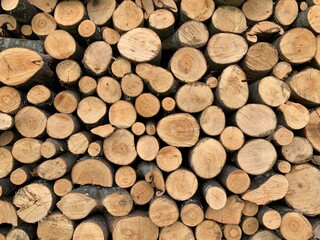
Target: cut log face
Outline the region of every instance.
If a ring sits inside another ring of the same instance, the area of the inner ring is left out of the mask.
[[[172,239],[181,240],[186,239],[195,240],[195,238],[192,229],[188,227],[179,221],[168,227],[164,227],[161,231],[159,236],[159,240],[167,240]]]
[[[295,240],[302,239],[308,239],[312,238],[313,234],[312,227],[308,219],[301,214],[296,212],[291,212],[284,214],[280,228],[280,232],[282,236],[286,239],[291,239]]]
[[[154,198],[150,204],[149,211],[149,216],[152,222],[159,227],[164,227],[169,226],[173,224],[178,220],[179,216],[179,210],[177,206],[176,202],[167,196],[163,196]]]
[[[132,126],[136,120],[137,114],[135,109],[133,105],[132,104],[122,100],[120,100],[113,104],[112,104],[109,110],[109,120],[112,125],[118,128],[128,128]]]
[[[299,9],[298,8],[298,4],[296,1],[292,0],[278,0],[276,4],[274,10],[274,20],[278,23],[285,28],[286,28],[293,23],[296,19],[297,18]]]
[[[12,87],[6,86],[4,86],[0,88],[0,111],[4,113],[11,114],[13,114],[17,112],[21,105],[23,100],[21,93],[16,89]]]
[[[300,137],[294,137],[291,143],[281,148],[281,152],[285,159],[291,163],[296,164],[301,164],[310,161],[313,155],[313,148],[311,144],[306,138]]]
[[[94,0],[89,0],[87,5],[87,9],[88,17],[96,24],[100,26],[101,25],[105,25],[111,18],[114,11],[116,7],[116,1],[114,0],[106,0],[98,1],[98,2]]]
[[[102,215],[95,215],[90,217],[89,217],[83,221],[76,227],[74,231],[73,238],[74,240],[95,239],[108,239],[109,237],[109,233],[107,225],[107,221],[105,217]]]
[[[197,226],[195,230],[195,233],[196,239],[200,240],[213,239],[222,239],[222,232],[220,227],[218,223],[214,221],[209,220],[205,220]]]
[[[166,147],[161,148],[157,154],[156,159],[157,164],[158,166],[162,171],[169,172],[173,171],[179,168],[182,163],[182,156],[181,152],[178,148],[171,146],[164,146]]]
[[[181,207],[180,216],[181,221],[186,225],[190,227],[194,227],[200,224],[204,219],[204,213],[203,209],[201,205],[199,205],[199,202],[195,201],[189,200]]]
[[[196,5],[192,0],[183,0],[181,1],[180,10],[181,18],[184,22],[188,19],[195,20],[203,22],[207,20],[211,17],[213,13],[215,8],[215,4],[214,1],[210,0],[203,0],[199,1]]]
[[[57,25],[56,21],[53,16],[47,13],[37,13],[33,18],[31,22],[32,31],[40,38],[44,38],[52,32],[57,29]]]
[[[64,139],[68,137],[79,130],[79,120],[73,116],[69,114],[57,113],[55,113],[48,118],[46,127],[46,131],[50,137],[57,139]]]
[[[261,1],[257,0],[248,0],[250,1],[246,1],[242,6],[242,10],[249,22],[255,23],[256,22],[262,21],[267,19],[272,15],[273,11],[273,1],[271,0],[266,0],[268,1],[262,3]]]
[[[318,108],[314,110],[312,110],[310,115],[310,119],[305,128],[304,131],[306,137],[310,142],[312,144],[313,148],[319,152],[320,152],[320,109]]]
[[[10,202],[6,201],[4,201],[0,200],[0,209],[3,214],[0,215],[0,224],[10,224],[13,226],[17,226],[18,224],[18,215],[17,215],[15,207]]]
[[[78,1],[70,0],[72,1],[67,1],[59,2],[56,6],[54,13],[54,17],[58,25],[62,28],[66,29],[74,27],[79,24],[84,17],[85,15],[85,8],[82,2]]]
[[[32,138],[22,138],[17,141],[14,144],[12,148],[12,154],[15,159],[22,163],[28,164],[38,162],[41,158],[41,153],[40,149],[41,147],[42,141]]]

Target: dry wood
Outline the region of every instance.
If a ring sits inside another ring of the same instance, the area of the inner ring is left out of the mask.
[[[294,137],[294,133],[290,130],[280,125],[281,126],[277,126],[277,127],[273,133],[271,133],[267,139],[270,140],[274,141],[274,144],[280,146],[284,146],[288,145],[293,142],[292,141]]]
[[[274,230],[280,227],[281,223],[281,215],[275,210],[266,206],[261,206],[257,215],[257,217],[259,221],[259,223],[263,225],[267,228],[273,230]]]
[[[273,232],[269,230],[260,230],[255,233],[255,234],[250,237],[250,240],[261,240],[265,239],[274,240],[280,240],[279,236]]]
[[[154,196],[155,192],[154,189],[150,183],[144,180],[139,180],[131,187],[130,194],[133,200],[136,205],[144,205],[150,202]]]
[[[98,141],[91,142],[88,147],[87,151],[90,156],[95,157],[102,155],[103,151],[103,144],[102,140],[96,140]]]
[[[144,123],[140,122],[136,122],[131,126],[131,130],[134,135],[139,136],[143,135],[145,132],[146,128]]]
[[[156,161],[157,165],[162,171],[169,172],[173,171],[177,169],[181,166],[182,162],[182,156],[181,151],[177,148],[173,146],[165,146],[159,150],[156,157]]]
[[[226,224],[225,226],[224,224],[223,230],[224,238],[225,236],[226,240],[240,240],[242,236],[242,231],[240,227],[240,226],[232,224]]]
[[[78,32],[81,37],[88,43],[100,40],[102,37],[101,33],[101,29],[97,26],[96,25],[93,21],[86,19],[81,22],[78,27]]]
[[[257,43],[259,41],[266,41],[271,39],[275,37],[276,36],[283,35],[284,33],[284,29],[279,25],[273,22],[267,21],[263,21],[256,23],[250,30],[246,32],[246,40],[251,44]]]
[[[121,90],[125,96],[125,97],[129,99],[129,100],[137,97],[143,92],[144,86],[142,79],[137,75],[133,73],[128,73],[130,74],[126,74],[121,80]]]
[[[114,60],[111,65],[111,71],[113,75],[117,78],[121,78],[125,75],[131,72],[131,65],[130,61],[126,60],[125,58],[119,57]]]
[[[42,12],[44,13],[37,13],[32,19],[31,23],[32,31],[40,38],[44,38],[47,36],[57,28],[57,24],[56,21],[53,16],[48,13]]]
[[[187,226],[191,227],[195,227],[201,223],[204,219],[204,212],[203,207],[200,202],[199,199],[194,198],[190,198],[192,199],[189,199],[182,204],[180,211],[180,218],[183,223]]]
[[[175,19],[173,14],[171,11],[164,9],[160,9],[153,11],[149,16],[148,27],[157,33],[161,39],[166,39],[171,35],[174,33],[174,27]],[[147,13],[148,12],[145,12],[145,18]]]
[[[202,187],[202,191],[205,199],[210,208],[214,210],[218,210],[223,208],[226,204],[227,200],[227,195],[225,189],[215,180],[209,180],[204,183]]]
[[[153,2],[156,8],[161,9],[163,8],[164,9],[170,10],[175,16],[176,17],[177,17],[179,8],[178,10],[177,4],[178,2],[174,0],[153,0]]]
[[[242,220],[241,224],[241,228],[243,233],[250,236],[251,235],[255,234],[259,228],[259,222],[257,218],[253,217],[246,217]]]
[[[3,131],[11,129],[14,125],[14,121],[13,117],[8,114],[2,113],[0,113],[0,121],[1,127],[0,125],[0,130]]]
[[[41,155],[40,149],[42,142],[43,141],[33,138],[21,138],[13,144],[12,150],[12,154],[14,158],[18,161],[22,163],[29,164],[34,163],[40,160],[42,156]]]
[[[28,0],[30,3],[39,9],[46,13],[51,13],[54,9],[57,3],[57,0]]]
[[[4,200],[0,200],[0,209],[2,214],[0,216],[0,224],[10,224],[13,226],[17,226],[18,224],[18,218],[15,207],[13,206],[11,202]],[[1,240],[1,236],[0,238]]]
[[[275,165],[276,170],[280,173],[281,173],[285,174],[290,172],[291,170],[291,165],[288,161],[282,160],[278,160]]]
[[[12,87],[7,86],[4,86],[0,87],[0,111],[4,113],[10,114],[14,114],[18,111],[21,106],[23,102],[23,97],[21,93],[16,89]]]
[[[148,135],[153,136],[155,135],[157,131],[156,127],[156,123],[152,120],[148,120],[146,123],[145,128],[145,130]]]
[[[151,161],[155,159],[158,153],[160,148],[158,140],[153,136],[145,135],[144,135],[140,137],[137,142],[136,148],[138,155],[142,160],[147,161]]]
[[[104,27],[103,29],[102,27],[102,39],[106,42],[111,46],[113,47],[116,46],[120,39],[120,37],[121,37],[119,32],[113,29],[108,27]],[[113,1],[108,1],[111,2]]]
[[[68,148],[69,151],[75,155],[82,154],[86,153],[90,143],[94,140],[94,137],[92,133],[85,131],[81,131],[83,132],[78,132],[70,136],[67,142]]]
[[[130,103],[122,100],[120,100],[112,104],[109,110],[109,120],[112,125],[118,128],[130,128],[136,120],[137,114],[133,104]]]
[[[116,1],[114,0],[102,0],[98,1],[94,0],[89,0],[87,5],[86,8],[89,19],[99,26],[104,25],[105,25],[112,20],[111,19],[112,15],[116,8]]]
[[[89,76],[82,76],[78,82],[79,91],[85,96],[93,95],[95,93],[97,85],[97,83],[94,78],[93,78]]]
[[[300,12],[295,22],[295,26],[302,27],[306,28],[312,31],[317,34],[320,33],[320,26],[317,21],[317,20],[319,17],[320,6],[318,5],[314,5],[307,8],[307,9]]]
[[[70,114],[56,113],[55,113],[48,118],[46,127],[46,131],[48,135],[52,138],[59,139],[63,139],[67,138],[80,129],[80,124],[78,118],[77,118]]]
[[[115,126],[114,128],[111,124],[107,124],[105,125],[101,125],[97,127],[91,129],[91,132],[96,135],[102,138],[106,138],[110,136],[115,130]]]
[[[313,148],[310,142],[305,138],[295,136],[297,137],[294,137],[291,143],[281,148],[281,152],[284,158],[291,163],[296,164],[301,164],[310,161],[313,155]]]
[[[23,25],[21,27],[21,33],[24,37],[32,39],[36,37],[35,36],[32,30],[32,29],[31,25],[27,24]]]
[[[56,70],[57,75],[62,85],[67,87],[76,86],[82,74],[82,71],[80,66],[79,63],[73,60],[63,60],[57,65]]]
[[[9,13],[20,22],[26,23],[30,23],[32,18],[37,12],[36,8],[27,0],[4,0],[2,1],[1,2],[1,8]]]
[[[47,87],[43,85],[35,85],[29,90],[26,96],[27,101],[35,106],[45,108],[51,105],[55,96],[55,94]]]
[[[68,175],[64,177],[58,179],[54,182],[53,187],[54,192],[57,196],[62,197],[69,193],[73,190],[73,186],[74,187],[70,177],[70,175]]]
[[[151,14],[155,11],[155,7],[153,1],[154,0],[136,0],[135,3],[143,10],[144,18],[144,19],[148,20]]]
[[[258,0],[247,0],[242,6],[242,10],[247,19],[249,25],[253,25],[254,23],[266,20],[273,14],[273,2],[272,0],[268,0],[264,2],[262,2]]]
[[[160,102],[158,98],[154,95],[150,93],[142,93],[142,94],[138,96],[135,102],[135,108],[138,114],[143,117],[145,118],[149,118],[153,117],[159,112],[160,108]]]
[[[256,204],[252,202],[246,200],[244,201],[245,203],[244,207],[242,211],[242,212],[244,216],[252,217],[256,215],[257,214],[259,209],[259,205]]]
[[[226,122],[225,115],[223,111],[220,107],[216,106],[209,106],[202,111],[199,118],[199,123],[202,131],[208,135],[211,136],[215,136],[221,134],[225,127]]]
[[[13,184],[18,186],[26,183],[32,179],[33,179],[34,176],[36,176],[35,165],[33,164],[27,164],[23,166],[18,168],[11,172],[10,176],[10,180]]]
[[[45,142],[42,143],[40,150],[42,156],[47,159],[52,158],[62,153],[67,150],[67,145],[65,141],[63,141],[51,138],[47,138]]]
[[[319,124],[320,120],[320,116],[319,111],[320,113],[320,108],[317,108],[310,112],[310,119],[307,124],[304,130],[304,133],[306,137],[310,142],[315,150],[320,151],[320,143],[319,141],[320,137]]]
[[[298,12],[299,10],[297,1],[293,0],[278,0],[275,5],[274,8],[274,13],[273,17],[276,22],[285,28],[287,28],[295,21],[298,16]]]
[[[17,140],[19,136],[17,132],[9,130],[5,130],[7,131],[3,131],[0,135],[0,146],[3,147],[1,146],[6,146],[11,144],[11,145]]]
[[[159,240],[167,240],[171,239],[182,240],[186,239],[195,240],[194,234],[191,228],[183,224],[182,222],[178,221],[177,222],[170,226],[169,226],[162,228],[160,233]]]
[[[99,97],[105,102],[111,104],[116,102],[119,100],[120,100],[122,94],[120,84],[114,79],[113,78],[104,76],[99,79],[97,84],[97,88],[96,90]]]
[[[34,239],[36,236],[36,226],[32,224],[31,224],[24,223],[20,224],[16,227],[12,228],[8,233],[6,237],[6,240],[13,240],[17,239],[26,240]]]
[[[305,10],[309,7],[307,2],[304,1],[299,4],[299,8],[302,12],[303,11]]]
[[[0,25],[2,30],[3,28],[2,35],[0,36],[5,37],[10,36],[8,32],[7,31],[11,32],[18,35],[21,34],[21,29],[20,25],[14,17],[8,14],[0,14]],[[8,43],[15,42],[8,39],[7,40],[6,42]]]
[[[218,223],[214,221],[210,220],[204,220],[203,222],[198,225],[195,229],[195,235],[197,240],[215,239],[220,240],[218,239],[222,239],[222,231]]]
[[[320,38],[318,35],[316,38],[316,53],[313,60],[313,63],[318,70],[320,67]]]
[[[103,119],[107,112],[107,107],[105,103],[99,98],[94,96],[89,96],[87,97],[82,99],[79,103],[77,109],[77,114],[83,123],[90,125],[92,125],[96,124]]]
[[[162,108],[165,112],[165,113],[169,114],[174,112],[176,106],[176,102],[173,98],[169,97],[164,98],[161,102],[161,106]]]
[[[192,20],[196,20],[202,22],[206,21],[207,20],[211,17],[213,13],[215,8],[215,4],[214,1],[210,0],[204,0],[198,1],[196,5],[192,0],[183,0],[181,1],[180,10],[180,20],[184,22],[190,19]]]
[[[99,239],[108,239],[109,237],[109,233],[107,225],[107,220],[104,216],[100,214],[101,215],[94,215],[87,218],[78,225],[77,226],[74,231],[72,239],[77,240],[93,239],[91,240]]]
[[[226,151],[235,151],[240,149],[243,145],[245,141],[245,138],[243,132],[238,128],[234,126],[229,126],[225,128],[224,128],[220,135],[220,139],[219,139]]]
[[[61,113],[73,113],[77,108],[79,102],[81,98],[79,93],[75,91],[69,90],[65,90],[60,92],[55,96],[53,104],[57,111]]]

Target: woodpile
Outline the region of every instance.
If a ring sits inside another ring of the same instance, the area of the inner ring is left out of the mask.
[[[148,240],[241,240],[274,240],[278,239],[297,240],[320,239],[320,1],[316,0],[125,0],[1,0],[0,17],[0,239],[43,240],[81,239]]]

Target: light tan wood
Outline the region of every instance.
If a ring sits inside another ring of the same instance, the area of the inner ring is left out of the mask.
[[[291,170],[291,165],[288,161],[282,160],[278,160],[275,165],[276,170],[281,173],[285,174],[290,172]]]
[[[300,3],[299,6],[299,10],[303,11],[307,9],[309,6],[307,2],[304,1]]]
[[[27,164],[23,166],[18,168],[11,172],[10,176],[10,180],[13,184],[18,186],[26,183],[32,179],[33,179],[34,176],[36,176],[36,171],[34,170],[35,166],[34,164]]]
[[[144,205],[150,202],[152,199],[155,193],[154,189],[151,184],[144,180],[139,180],[131,187],[130,194],[133,200],[136,205]]]
[[[81,67],[79,63],[73,60],[63,60],[57,65],[56,70],[57,75],[62,85],[65,86],[69,87],[72,86],[77,86],[79,80],[82,74],[82,72]]]
[[[158,151],[156,158],[156,162],[158,166],[162,171],[169,172],[173,171],[177,169],[181,166],[182,162],[182,156],[181,151],[177,148],[173,146],[165,146]]]
[[[181,240],[186,239],[195,240],[194,234],[191,228],[190,228],[179,221],[177,221],[177,222],[170,226],[169,226],[162,228],[160,233],[159,240],[167,240],[172,239]]]
[[[211,89],[215,89],[217,87],[218,83],[218,79],[215,77],[211,75],[209,75],[205,78],[205,82]]]
[[[310,142],[315,150],[320,151],[320,145],[319,141],[320,137],[319,125],[320,119],[320,109],[318,108],[317,108],[310,112],[310,119],[306,126],[304,130],[304,133],[306,137]]]
[[[157,33],[161,39],[165,39],[169,37],[170,35],[174,33],[174,26],[175,20],[174,16],[172,12],[166,9],[160,9],[153,11],[149,16],[148,27]],[[146,19],[146,14],[149,14],[146,12],[144,13]],[[152,0],[150,1],[153,2]]]
[[[180,218],[182,222],[186,225],[190,227],[195,227],[201,223],[204,219],[204,211],[202,206],[199,200],[197,199],[190,199],[188,200],[182,204],[180,211]]]
[[[284,29],[279,25],[273,22],[269,21],[262,21],[255,24],[254,24],[252,28],[246,32],[246,39],[250,45],[258,42],[259,41],[265,41],[271,39],[276,36],[279,36],[284,34]]]
[[[228,151],[235,151],[240,149],[243,145],[245,141],[245,138],[243,132],[238,128],[234,126],[229,126],[225,128],[224,128],[222,132],[220,134],[220,139],[219,139],[224,148]]]
[[[86,10],[84,5],[81,1],[71,0],[72,1],[67,1],[59,2],[56,6],[54,12],[54,18],[61,29],[69,30],[73,30],[77,29],[77,28],[80,23],[84,18],[86,14]]]
[[[0,201],[0,211],[5,214],[1,214],[0,219],[0,224],[10,224],[13,226],[17,226],[18,224],[18,218],[15,207],[9,201],[1,200]]]
[[[275,21],[276,22],[285,28],[289,27],[296,19],[298,16],[298,10],[299,12],[298,4],[296,1],[292,0],[281,0],[277,1],[274,7],[274,13],[273,18]]]
[[[261,240],[265,239],[276,240],[280,240],[280,237],[272,231],[270,230],[260,230],[255,233],[255,234],[251,236],[250,240]]]
[[[93,95],[95,93],[97,85],[97,83],[94,78],[93,78],[89,76],[84,76],[80,78],[78,82],[79,91],[85,96]]]
[[[117,5],[115,0],[100,0],[102,1],[89,0],[87,5],[86,8],[89,19],[99,26],[106,25],[107,23],[111,23],[111,19],[112,15],[115,10]]]
[[[120,37],[120,33],[112,28],[108,27],[104,27],[103,29],[102,27],[102,39],[106,42],[111,46],[114,47],[119,42],[121,35]],[[110,2],[112,2],[111,0]]]
[[[62,153],[67,149],[67,145],[66,142],[59,140],[58,140],[51,138],[47,138],[41,145],[40,152],[43,157],[48,159],[56,156]]]
[[[121,89],[123,93],[127,98],[131,99],[137,97],[143,92],[144,86],[142,79],[137,75],[133,73],[128,73],[130,74],[126,74],[121,80]]]
[[[135,103],[135,108],[138,114],[143,117],[145,118],[149,118],[153,117],[159,112],[160,108],[160,102],[158,98],[154,95],[150,93],[144,93],[140,95],[139,95],[136,100]]]
[[[119,100],[120,100],[122,94],[120,84],[114,79],[110,77],[105,76],[98,79],[97,88],[96,90],[99,97],[100,98],[105,102],[111,104],[116,102]]]
[[[85,98],[84,98],[79,102],[77,110],[77,114],[83,123],[88,124],[92,124],[90,125],[96,124],[101,120],[103,119],[107,112],[107,107],[105,103],[99,98],[94,96],[89,96]]]
[[[27,164],[34,163],[40,160],[42,156],[41,157],[40,149],[42,142],[42,141],[37,139],[31,138],[21,138],[13,144],[12,150],[12,154],[15,159],[20,162],[23,163]]]
[[[251,235],[255,234],[259,228],[259,221],[254,217],[245,217],[242,222],[241,224],[241,228],[243,233],[250,236]]]
[[[210,220],[204,220],[203,222],[198,225],[195,229],[195,235],[197,240],[215,239],[219,240],[222,239],[222,231],[218,223],[214,221]]]
[[[282,146],[281,151],[282,154],[285,159],[291,163],[296,164],[301,164],[310,161],[313,155],[313,148],[310,142],[305,138],[296,136],[297,137],[294,137],[291,143],[285,146]]]
[[[8,114],[2,113],[0,113],[0,121],[1,127],[0,125],[0,130],[3,131],[11,129],[14,125],[14,121],[13,117]]]
[[[77,226],[74,231],[72,239],[76,240],[93,239],[91,240],[104,239],[108,239],[109,237],[109,232],[107,224],[107,220],[102,214],[101,214],[94,215],[87,218],[78,225]]]
[[[102,155],[103,151],[103,144],[102,140],[96,140],[98,141],[91,142],[88,147],[87,151],[90,156],[95,157]]]
[[[134,185],[135,181],[136,183],[137,175],[135,169],[130,166],[121,166],[115,173],[115,182],[119,187],[124,188],[128,188]]]
[[[307,28],[317,34],[320,33],[320,25],[318,24],[316,19],[319,18],[319,14],[320,6],[318,5],[314,5],[307,8],[307,9],[300,12],[295,22],[295,26]]]
[[[39,9],[46,13],[51,13],[54,9],[57,3],[57,0],[28,0],[30,3]]]
[[[144,123],[140,122],[136,122],[131,126],[131,130],[134,135],[139,136],[143,135],[145,132],[146,128]]]
[[[26,98],[28,102],[36,106],[45,108],[46,107],[51,105],[53,101],[55,94],[47,87],[43,85],[34,85],[28,92]]]
[[[32,31],[40,38],[44,38],[52,32],[57,29],[57,25],[56,21],[53,16],[48,13],[42,12],[44,13],[39,13],[34,16],[31,22]]]
[[[255,23],[260,21],[267,20],[273,13],[273,2],[272,0],[268,0],[262,3],[261,1],[257,0],[247,0],[242,6],[242,10],[247,19],[249,25],[250,24],[251,25]]]
[[[284,146],[288,145],[293,142],[292,141],[294,137],[294,133],[290,130],[282,126],[277,126],[277,127],[273,133],[269,135],[268,140],[273,140],[275,144],[275,145],[280,146]]]
[[[46,131],[49,136],[56,139],[63,139],[67,138],[79,130],[80,126],[79,124],[79,120],[75,117],[69,114],[57,113],[55,113],[48,118],[46,127]]]
[[[176,106],[176,102],[173,98],[169,97],[164,98],[161,102],[161,106],[163,110],[167,113],[171,113],[174,112],[175,106]]]
[[[159,147],[160,148],[158,140],[153,136],[145,135],[143,135],[138,139],[136,147],[138,155],[142,160],[147,161],[151,161],[155,159],[159,151]]]
[[[24,239],[28,240],[30,239],[34,239],[36,236],[36,226],[31,224],[23,223],[21,224],[20,224],[16,227],[12,228],[8,233],[6,237],[6,240]]]
[[[148,135],[153,136],[155,135],[157,131],[156,127],[156,123],[152,120],[148,120],[146,123],[145,128],[145,130]]]
[[[155,10],[155,8],[153,0],[136,0],[135,2],[143,11],[144,15],[144,19],[147,20],[148,20],[150,16]]]
[[[69,175],[66,175],[68,176],[56,180],[53,185],[53,189],[55,194],[60,197],[62,197],[69,193],[73,190],[73,184]]]
[[[242,211],[242,212],[244,216],[252,217],[256,215],[257,214],[259,209],[259,205],[256,204],[252,202],[246,200],[244,201],[245,203],[244,207]]]
[[[60,92],[55,96],[53,104],[57,111],[61,113],[72,113],[76,110],[81,97],[79,93],[75,91],[69,90],[65,90]]]
[[[0,111],[4,113],[11,114],[15,114],[21,106],[22,102],[23,102],[23,98],[20,92],[16,89],[12,87],[7,86],[4,86],[0,87]]]
[[[216,136],[221,134],[225,127],[226,122],[225,115],[223,111],[220,107],[216,106],[209,106],[202,111],[199,118],[199,123],[201,128],[203,132],[210,136]]]
[[[130,103],[122,100],[120,100],[112,104],[109,110],[109,122],[114,126],[118,128],[129,128],[133,125],[136,120],[137,114],[133,104]]]
[[[21,27],[21,33],[24,37],[29,38],[34,38],[35,36],[32,30],[32,29],[31,25],[27,24],[23,25]]]
[[[257,215],[257,217],[259,221],[259,223],[263,225],[267,228],[273,230],[274,230],[280,227],[281,223],[281,217],[280,213],[273,209],[266,206],[261,206]]]
[[[200,1],[196,4],[194,4],[192,0],[183,0],[181,1],[180,10],[180,19],[184,22],[190,19],[192,20],[196,20],[202,22],[206,21],[207,20],[211,17],[213,13],[215,8],[215,4],[214,1],[210,0],[202,0]]]
[[[75,155],[79,154],[83,154],[86,153],[90,143],[92,142],[94,138],[92,134],[92,133],[86,131],[82,131],[71,135],[68,140],[67,142],[68,148],[69,151]]]
[[[0,25],[2,29],[4,28],[8,31],[18,35],[21,34],[21,27],[19,23],[17,22],[16,17],[15,19],[12,15],[6,14],[0,14]],[[8,32],[4,31],[2,31],[2,35],[6,36],[9,35]]]
[[[222,209],[226,204],[227,200],[227,195],[225,189],[215,180],[209,180],[205,182],[202,187],[202,192],[204,196],[205,200],[211,209],[216,210]]]
[[[4,131],[0,134],[0,146],[3,147],[1,146],[6,146],[11,144],[16,141],[18,137],[18,133],[14,131],[8,130]]]
[[[316,53],[314,57],[313,63],[318,70],[320,66],[320,38],[318,35],[316,38]]]
[[[78,27],[78,32],[81,37],[89,43],[95,41],[97,41],[101,39],[101,30],[99,27],[98,28],[94,22],[88,19],[86,19],[81,22]]]
[[[111,124],[104,124],[106,125],[101,125],[97,127],[91,129],[90,131],[94,134],[102,138],[106,138],[110,136],[115,130],[115,126],[114,128]]]
[[[223,234],[226,239],[227,240],[240,240],[242,236],[242,231],[240,227],[240,226],[232,224],[225,224],[223,228]]]
[[[177,2],[173,0],[153,0],[153,2],[156,8],[160,9],[161,8],[167,9],[170,10],[176,17],[178,14],[178,9],[179,11],[177,4],[179,2]]]
[[[120,78],[121,78],[125,75],[131,72],[131,63],[127,60],[124,58],[120,58],[122,57],[118,58],[117,58],[112,62],[111,67],[111,71],[115,77]]]

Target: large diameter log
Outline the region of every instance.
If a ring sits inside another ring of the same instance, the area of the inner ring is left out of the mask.
[[[89,19],[99,26],[104,25],[105,25],[112,20],[111,19],[112,15],[116,8],[116,1],[114,0],[103,0],[101,1],[89,0],[87,6],[87,11]]]
[[[210,220],[204,220],[203,222],[198,225],[195,229],[195,236],[197,240],[216,239],[222,239],[222,232],[221,228],[217,222]]]
[[[107,106],[106,105],[100,98],[93,96],[89,96],[85,98],[84,98],[79,102],[77,110],[77,114],[83,123],[90,125],[92,125],[96,124],[103,119],[103,118],[106,114],[107,110]]]
[[[136,205],[144,205],[150,202],[154,196],[154,189],[151,184],[144,180],[139,180],[141,181],[137,181],[132,187],[130,191],[130,194],[133,200]]]
[[[81,240],[90,239],[94,240],[103,239],[108,239],[109,237],[109,232],[107,224],[107,220],[102,214],[98,214],[89,217],[84,220],[75,228],[72,239],[77,240]]]
[[[211,17],[213,13],[215,8],[215,4],[213,0],[201,0],[196,3],[198,4],[196,4],[191,0],[183,0],[181,1],[180,10],[180,19],[184,22],[190,19],[199,21],[203,22],[207,20]]]
[[[151,161],[155,159],[158,153],[160,148],[159,143],[156,137],[147,135],[142,135],[144,136],[139,137],[136,147],[137,153],[140,158],[145,161]]]
[[[268,0],[264,2],[262,2],[258,0],[247,0],[242,6],[242,10],[245,15],[247,19],[249,24],[255,23],[261,21],[266,20],[272,15],[273,11],[273,2],[272,0]]]
[[[171,239],[182,240],[187,239],[191,240],[195,240],[194,234],[191,228],[182,223],[182,222],[179,221],[173,224],[174,225],[168,226],[163,228],[160,233],[159,240],[167,240]]]
[[[63,139],[67,138],[79,130],[80,126],[79,120],[71,114],[55,113],[48,118],[46,127],[46,131],[49,136],[56,139]]]
[[[79,63],[73,60],[71,60],[67,59],[62,61],[57,65],[56,70],[57,77],[58,77],[62,85],[68,87],[76,86],[82,74],[82,71]]]
[[[298,8],[298,3],[294,0],[278,0],[275,5],[274,8],[274,13],[273,17],[275,21],[276,22],[285,28],[289,27],[296,19],[297,18],[299,9]]]
[[[41,85],[36,85],[31,88],[28,92],[26,97],[28,102],[38,107],[43,108],[49,108],[53,101],[55,94],[49,88],[44,85],[40,84]]]
[[[306,137],[310,142],[315,150],[319,152],[320,152],[320,108],[317,108],[310,112],[310,119],[305,128],[304,131]]]
[[[33,18],[31,22],[32,31],[40,38],[44,38],[52,32],[57,29],[57,25],[56,21],[53,16],[47,13],[37,13]]]
[[[135,181],[136,183],[137,175],[135,169],[130,166],[123,166],[119,168],[118,169],[115,173],[115,182],[119,187],[124,188],[128,188],[134,185]]]
[[[40,149],[42,142],[43,141],[33,138],[22,138],[17,141],[14,144],[12,148],[12,154],[14,158],[18,161],[22,163],[28,164],[36,162],[40,160],[41,158],[41,154]]]

